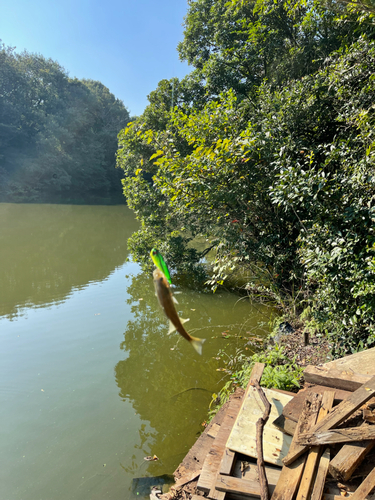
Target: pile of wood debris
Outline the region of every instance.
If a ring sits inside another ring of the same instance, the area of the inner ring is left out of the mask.
[[[238,391],[201,436],[175,473],[176,483],[169,493],[159,496],[162,500],[181,499],[201,500],[202,496],[214,500],[250,500],[254,499],[289,500],[340,500],[344,498],[359,500],[374,498],[370,495],[375,486],[375,399],[375,348],[325,364],[320,367],[308,366],[304,372],[306,385],[297,395],[276,390],[260,389],[259,385],[264,365],[255,364],[250,382],[245,393]],[[270,404],[268,417],[260,392],[264,394]],[[262,482],[262,475],[265,471],[266,483]]]

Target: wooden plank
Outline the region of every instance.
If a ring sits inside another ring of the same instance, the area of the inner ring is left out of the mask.
[[[225,494],[215,488],[216,477],[222,465],[227,471],[231,466],[231,458],[234,459],[234,454],[224,458],[226,447],[226,443],[238,413],[243,406],[246,398],[252,386],[255,381],[259,382],[262,377],[265,364],[263,363],[255,363],[251,372],[249,382],[244,395],[238,408],[228,416],[225,422],[225,427],[222,432],[218,433],[217,437],[212,446],[207,466],[204,470],[204,477],[198,483],[198,490],[206,486],[208,492],[208,496],[214,500],[224,500]],[[211,459],[215,456],[215,460]],[[223,458],[225,462],[222,464]]]
[[[372,377],[369,381],[354,392],[345,400],[342,401],[338,406],[334,407],[330,413],[320,422],[319,422],[311,429],[311,433],[322,432],[327,431],[335,427],[336,427],[359,408],[375,394],[375,377]],[[288,454],[284,459],[283,462],[287,465],[291,463],[307,449],[307,446],[300,445],[294,448],[291,453],[291,449]]]
[[[235,397],[230,402],[225,416],[215,440],[212,445],[211,448],[204,461],[201,474],[198,481],[197,489],[208,493],[212,487],[214,481],[216,481],[216,475],[221,463],[223,452],[225,448],[225,445],[242,402],[242,398]]]
[[[286,404],[283,410],[283,414],[285,417],[297,422],[305,399],[308,394],[314,393],[323,395],[329,388],[322,386],[314,386],[304,389],[300,390],[290,402]],[[352,392],[341,390],[336,390],[334,404],[339,404],[342,400],[347,398]],[[330,388],[329,390],[335,390]]]
[[[249,384],[242,399],[237,398],[232,400],[229,406],[226,414],[209,453],[204,462],[201,474],[198,481],[197,489],[209,493],[209,497],[215,500],[223,500],[226,494],[215,489],[216,477],[220,467],[225,450],[227,441],[235,421],[240,409],[243,405],[248,393],[252,388],[251,383],[255,380],[260,381],[265,365],[262,363],[255,363],[251,373]]]
[[[375,467],[374,467],[370,474],[369,474],[357,489],[354,493],[351,498],[351,500],[363,500],[375,487]]]
[[[333,430],[302,434],[298,437],[298,444],[307,445],[327,445],[339,443],[343,443],[367,440],[371,439],[371,440],[375,439],[375,425],[367,425],[365,424],[359,427],[339,429],[333,429]]]
[[[324,364],[323,366],[329,369],[333,368],[343,372],[352,372],[364,375],[375,376],[375,366],[374,362],[375,356],[375,348],[363,350],[354,354],[345,356],[343,357]]]
[[[260,382],[265,366],[265,364],[263,363],[256,362],[253,367],[251,373],[249,383],[251,385],[253,385],[254,381]]]
[[[332,388],[350,391],[355,391],[371,379],[371,375],[364,375],[360,373],[356,373],[349,371],[344,371],[333,368],[327,367],[324,365],[321,367],[317,367],[309,365],[304,371],[304,377],[306,382],[313,383],[320,385],[327,386]]]
[[[219,469],[219,473],[225,475],[230,475],[234,466],[235,458],[235,452],[232,451],[227,448],[225,448],[221,462]]]
[[[320,446],[314,446],[309,450],[308,454],[300,484],[296,500],[305,500],[309,495],[314,479],[316,469],[319,462],[320,454]],[[332,407],[334,402],[334,391],[326,391],[322,397],[322,402],[317,419],[318,423],[320,421],[328,414]],[[324,487],[324,481],[323,484]]]
[[[207,432],[207,435],[213,438],[216,438],[218,432],[220,428],[220,425],[215,423],[211,427]]]
[[[318,466],[316,477],[313,485],[310,500],[321,500],[323,494],[325,483],[326,478],[328,471],[330,459],[330,451],[327,447],[320,459]]]
[[[306,455],[299,457],[289,465],[283,467],[279,480],[273,493],[271,500],[292,500],[298,488],[305,463]],[[312,427],[316,420],[321,401],[321,396],[312,394],[307,398],[305,399],[300,418],[298,422],[296,431],[291,444],[291,448],[293,449],[295,441],[298,437],[301,431],[305,431]]]
[[[282,414],[276,419],[272,422],[272,426],[273,425],[280,430],[285,433],[291,436],[293,436],[294,435],[297,424],[296,422],[287,418]]]
[[[234,451],[244,454],[251,457],[257,458],[256,447],[256,422],[262,416],[264,408],[256,389],[250,385],[249,391],[244,399],[244,403],[239,413],[227,443],[227,447]],[[282,466],[282,458],[287,454],[291,441],[291,437],[285,434],[272,425],[272,421],[281,415],[284,406],[292,397],[275,392],[270,389],[264,389],[264,392],[271,405],[271,411],[270,418],[265,426],[263,436],[263,447],[264,461]]]
[[[233,476],[239,478],[259,483],[258,468],[256,462],[245,462],[237,459],[233,471]],[[269,485],[276,486],[277,483],[280,477],[281,469],[271,466],[266,465],[265,468],[268,481]]]
[[[260,487],[259,483],[237,478],[218,474],[216,482],[216,489],[222,492],[239,494],[245,496],[255,496],[260,497]]]
[[[363,384],[375,375],[375,364],[373,361],[375,358],[375,348],[371,348],[324,364],[322,367],[317,367],[309,366],[305,369],[304,374],[305,381],[319,384],[346,390],[355,391]]]
[[[363,461],[366,456],[375,445],[375,439],[370,441],[357,442],[350,444],[345,444],[339,451],[329,464],[329,472],[334,478],[340,481],[347,481]]]
[[[201,470],[197,470],[199,471],[193,471],[188,474],[187,474],[181,478],[175,483],[174,488],[176,488],[176,489],[196,479],[197,479],[201,472]]]

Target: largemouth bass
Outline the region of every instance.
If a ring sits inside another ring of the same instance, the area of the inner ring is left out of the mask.
[[[198,354],[202,354],[202,346],[205,340],[190,336],[183,326],[183,323],[187,321],[179,317],[174,305],[171,291],[167,280],[164,274],[159,269],[155,269],[153,273],[154,283],[157,297],[162,308],[170,323],[170,328],[169,333],[176,330],[182,337],[189,341]]]
[[[173,284],[172,283],[169,271],[167,266],[161,254],[157,249],[153,248],[150,253],[150,255],[155,265],[165,276],[169,284]]]

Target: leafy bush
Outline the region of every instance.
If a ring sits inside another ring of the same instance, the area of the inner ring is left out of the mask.
[[[267,388],[273,388],[290,391],[294,391],[300,388],[300,382],[303,373],[303,369],[297,366],[294,359],[290,360],[283,354],[284,348],[276,344],[272,349],[265,352],[252,355],[250,358],[242,354],[238,354],[234,359],[226,359],[226,371],[230,374],[230,378],[218,394],[213,394],[212,400],[210,406],[209,419],[212,419],[222,405],[229,400],[230,394],[233,393],[236,387],[246,388],[249,382],[252,370],[256,362],[263,363],[266,365],[262,376],[260,385]]]

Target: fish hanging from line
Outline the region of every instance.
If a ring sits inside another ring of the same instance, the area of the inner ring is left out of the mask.
[[[169,333],[170,333],[176,330],[182,337],[189,341],[198,354],[202,354],[202,346],[205,340],[190,336],[183,326],[183,323],[187,321],[179,317],[173,302],[173,297],[167,280],[164,274],[159,269],[155,269],[153,273],[154,282],[156,294],[160,304],[170,322],[170,326]]]
[[[169,271],[167,266],[161,254],[157,249],[153,248],[150,253],[152,260],[155,265],[165,276],[169,284],[173,284],[172,283]]]

